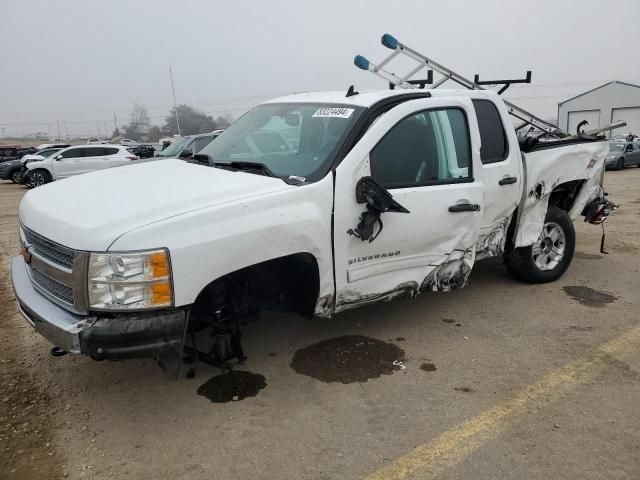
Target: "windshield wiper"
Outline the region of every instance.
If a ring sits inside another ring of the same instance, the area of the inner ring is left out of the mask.
[[[280,179],[288,183],[287,179],[276,174],[267,166],[263,163],[246,161],[233,161],[231,162],[215,162],[213,166],[220,168],[245,171],[251,173],[255,173],[274,178]]]

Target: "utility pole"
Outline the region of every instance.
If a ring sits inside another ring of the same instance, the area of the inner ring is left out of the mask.
[[[178,114],[176,102],[174,85],[172,73],[172,68],[170,65],[170,75],[172,91],[173,96],[174,110],[176,118],[178,134],[179,135],[181,136],[181,132],[179,120],[179,116]]]
[[[57,128],[58,134],[57,140],[61,140],[60,129],[59,120],[56,120],[57,124]]]
[[[69,135],[68,132],[66,119],[64,122],[63,120],[64,125],[65,133],[66,138],[68,138]]]
[[[117,125],[117,121],[115,111],[114,113],[114,132],[118,130]]]
[[[2,127],[2,138],[4,141],[5,137],[5,127]]]

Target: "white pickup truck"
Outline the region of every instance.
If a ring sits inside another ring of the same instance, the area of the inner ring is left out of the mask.
[[[198,155],[201,164],[170,160],[106,170],[50,184],[27,193],[19,206],[21,255],[12,260],[12,279],[20,311],[37,330],[62,351],[88,355],[98,360],[148,356],[161,359],[199,352],[199,359],[221,364],[233,357],[242,358],[239,324],[261,311],[295,311],[305,317],[324,317],[367,304],[431,290],[445,291],[464,287],[477,260],[503,254],[508,270],[523,281],[536,283],[554,281],[568,269],[574,253],[575,235],[572,220],[583,214],[592,223],[602,222],[610,210],[602,187],[608,143],[602,138],[573,138],[533,145],[523,154],[503,100],[494,92],[461,90],[390,90],[361,93],[345,92],[306,93],[271,100],[249,111]],[[197,338],[213,339],[210,346]]]

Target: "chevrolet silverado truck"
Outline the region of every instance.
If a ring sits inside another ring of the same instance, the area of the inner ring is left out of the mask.
[[[450,291],[465,286],[477,261],[502,254],[508,271],[522,281],[536,283],[555,281],[568,269],[574,255],[575,233],[572,221],[582,215],[587,222],[601,223],[612,208],[602,189],[608,142],[602,137],[572,137],[520,148],[505,102],[494,92],[476,90],[388,90],[357,93],[345,92],[304,93],[271,100],[252,109],[200,152],[197,163],[169,160],[104,170],[55,182],[26,193],[19,207],[21,255],[12,259],[12,281],[20,312],[33,327],[61,351],[87,355],[95,359],[156,358],[165,366],[187,355],[216,364],[243,358],[239,327],[263,311],[293,311],[304,317],[326,317],[350,309],[401,296],[414,297],[424,291]]]

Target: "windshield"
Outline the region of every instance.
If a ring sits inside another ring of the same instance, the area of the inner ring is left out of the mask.
[[[623,151],[624,144],[620,143],[610,143],[610,152],[618,152]]]
[[[55,153],[61,150],[62,149],[55,148],[57,149],[44,149],[35,153],[38,155],[45,157],[45,158],[50,156]]]
[[[276,175],[283,177],[294,176],[313,181],[324,175],[323,171],[331,164],[348,132],[364,109],[360,107],[323,104],[266,104],[255,108],[243,116],[233,124],[218,138],[202,149],[201,154],[205,154],[218,165],[229,164],[233,162],[249,162],[261,164]]]
[[[166,148],[159,153],[159,157],[171,157],[179,155],[185,143],[191,139],[188,138],[181,138],[177,139]]]

